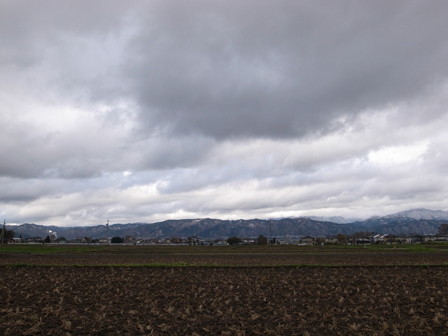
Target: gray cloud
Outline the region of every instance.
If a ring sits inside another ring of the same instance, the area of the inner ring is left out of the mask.
[[[299,137],[312,133],[325,133],[342,126],[335,119],[345,115],[354,115],[367,108],[384,106],[418,96],[438,79],[446,76],[448,69],[445,60],[448,54],[444,32],[448,25],[444,17],[447,5],[442,2],[427,4],[412,2],[394,3],[378,2],[371,4],[350,1],[337,3],[315,2],[312,6],[288,2],[272,4],[258,1],[246,3],[236,12],[233,5],[227,2],[176,3],[158,7],[157,15],[134,39],[131,45],[129,72],[141,109],[142,126],[146,130],[163,130],[168,135],[199,133],[219,139],[233,137]]]
[[[446,208],[446,140],[448,83],[447,2],[325,1],[302,2],[253,0],[235,4],[224,1],[65,1],[54,1],[39,2],[3,1],[0,7],[0,122],[2,126],[0,146],[0,212],[18,222],[33,221],[67,225],[98,224],[106,217],[123,222],[189,217],[245,218],[313,214],[345,215],[357,217],[403,210],[413,207]]]

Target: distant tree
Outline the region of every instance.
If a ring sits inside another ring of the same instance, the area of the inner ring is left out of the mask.
[[[171,237],[171,243],[177,244],[182,243],[182,239],[180,238],[175,237]],[[135,239],[134,239],[131,241],[135,241]]]
[[[258,238],[256,240],[256,244],[261,245],[267,245],[268,239],[262,235],[260,234]]]
[[[111,243],[123,243],[123,239],[121,237],[115,236],[117,237],[113,237],[111,240]]]
[[[13,229],[7,230],[9,229],[5,229],[4,236],[5,239],[10,238],[14,238],[15,234]]]
[[[343,234],[338,234],[337,237],[338,243],[342,244],[346,244],[347,242],[347,236]]]
[[[448,235],[448,224],[441,224],[438,229],[438,235]]]
[[[360,231],[352,234],[350,238],[351,238],[353,242],[355,242],[360,238],[369,238],[373,236],[373,234],[372,232],[364,231]]]
[[[49,236],[47,234],[47,236],[44,241],[44,243],[51,243],[51,240]]]
[[[352,237],[355,239],[363,237],[364,237],[368,234],[366,232],[360,231],[361,232],[357,232],[353,233]]]
[[[227,243],[230,245],[239,245],[237,244],[241,243],[241,239],[235,236],[234,236],[227,238]]]
[[[317,237],[319,238],[316,238],[315,243],[318,245],[325,244],[325,238],[321,237]]]

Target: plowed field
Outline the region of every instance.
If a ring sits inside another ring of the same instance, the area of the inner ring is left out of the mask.
[[[448,253],[435,253],[427,252],[423,253],[413,252],[398,252],[381,253],[367,252],[363,253],[355,251],[350,253],[299,253],[277,254],[252,254],[248,253],[234,254],[221,254],[217,253],[211,254],[154,254],[150,253],[142,254],[119,253],[111,254],[92,254],[88,253],[76,254],[12,254],[0,256],[0,265],[15,265],[19,264],[36,265],[132,265],[159,264],[204,265],[228,265],[237,266],[312,265],[349,266],[372,265],[404,265],[441,264],[448,263]]]
[[[296,335],[446,335],[448,328],[448,267],[303,267],[166,267],[16,267],[2,266],[0,276],[0,290],[2,294],[2,304],[0,308],[0,334],[5,335]]]
[[[446,246],[422,247],[423,252],[416,251],[414,247],[402,248],[382,248],[374,247],[347,249],[312,247],[202,247],[160,246],[138,247],[92,246],[88,247],[30,246],[3,246],[0,250],[0,287],[2,302],[0,306],[0,335],[301,335],[448,335],[448,257]],[[180,268],[160,265],[180,265]],[[154,268],[143,265],[159,265]]]

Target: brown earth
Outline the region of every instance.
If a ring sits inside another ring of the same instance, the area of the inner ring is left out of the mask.
[[[402,266],[384,267],[260,267],[256,268],[238,267],[47,267],[18,267],[2,266],[0,274],[0,288],[3,302],[0,309],[0,334],[5,335],[266,335],[446,335],[448,323],[448,267],[441,266],[431,267]]]
[[[340,265],[351,266],[374,265],[406,265],[439,264],[448,263],[448,255],[445,251],[440,253],[424,252],[402,252],[398,251],[393,253],[360,253],[356,252],[348,253],[293,254],[275,255],[248,254],[230,255],[221,254],[199,255],[190,255],[186,254],[180,255],[132,254],[124,254],[117,252],[113,254],[10,254],[1,254],[0,265],[15,265],[19,264],[36,265],[79,265],[136,264],[168,264],[179,263],[189,265],[234,265],[245,266],[268,265]]]

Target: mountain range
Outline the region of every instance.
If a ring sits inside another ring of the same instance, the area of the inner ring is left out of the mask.
[[[256,237],[261,234],[267,237],[304,236],[327,236],[341,234],[350,234],[363,231],[382,233],[412,235],[410,234],[428,235],[437,233],[439,226],[443,223],[448,223],[448,212],[439,210],[414,209],[385,216],[375,216],[363,221],[347,222],[343,217],[315,217],[283,218],[272,220],[253,219],[247,220],[225,220],[205,218],[201,219],[192,219],[170,220],[154,223],[141,223],[115,224],[109,225],[109,237],[119,236],[121,237],[130,236],[145,238],[180,237],[197,236],[203,238],[225,238],[230,236],[247,237]],[[24,238],[35,236],[45,237],[52,232],[56,232],[58,237],[64,237],[68,239],[83,237],[101,238],[107,235],[106,225],[102,225],[83,227],[70,227],[48,226],[27,223],[8,227],[14,229],[16,237],[20,235]]]

